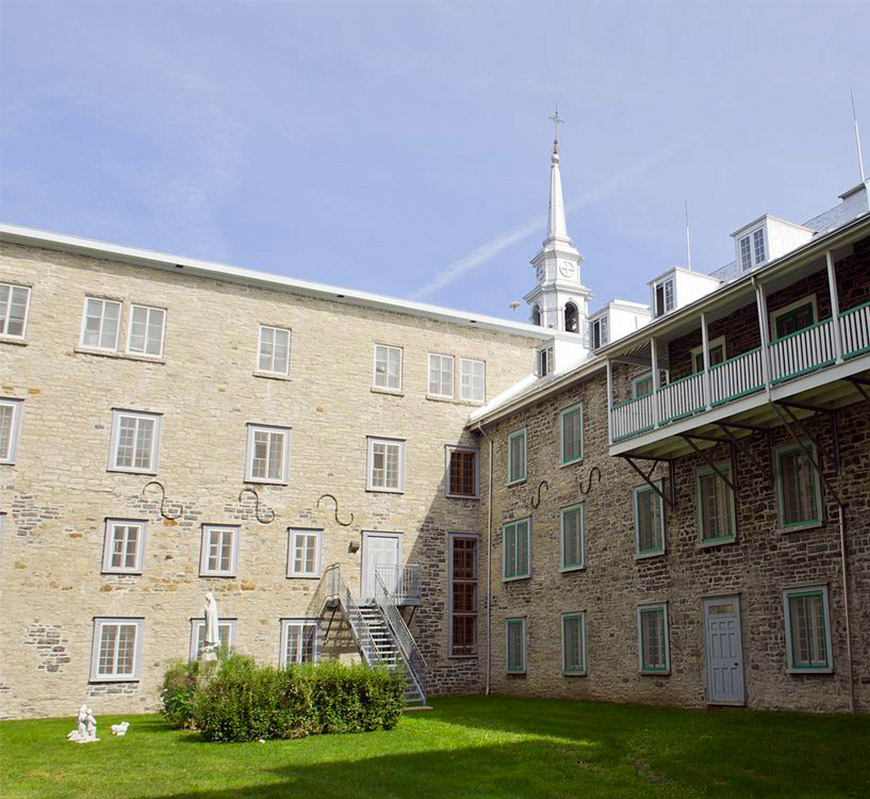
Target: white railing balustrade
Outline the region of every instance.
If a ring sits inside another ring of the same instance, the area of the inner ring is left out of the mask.
[[[715,406],[763,388],[764,383],[761,348],[757,348],[711,367],[710,372],[711,396],[711,404]]]
[[[843,344],[843,356],[847,357],[870,351],[870,303],[866,303],[841,314],[840,319],[840,325]]]
[[[621,404],[613,408],[611,412],[613,439],[618,440],[635,435],[640,432],[652,429],[654,425],[653,404],[653,395],[648,395]]]
[[[662,387],[658,393],[661,423],[672,421],[705,409],[703,373],[698,373],[679,380]]]
[[[393,600],[399,605],[417,605],[421,603],[422,597],[422,567],[418,565],[378,565],[375,570],[380,576],[385,586],[390,590]]]
[[[835,361],[834,329],[833,320],[829,319],[797,332],[786,336],[770,344],[771,374],[771,383],[777,383],[808,372],[829,364]]]

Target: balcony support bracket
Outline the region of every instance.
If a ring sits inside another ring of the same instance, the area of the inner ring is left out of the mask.
[[[833,465],[835,474],[839,474],[840,466],[838,431],[836,415],[836,410],[815,406],[805,403],[782,400],[777,403],[785,410],[793,421],[807,437],[811,439],[817,448]],[[809,432],[792,411],[793,408],[827,415],[831,426],[832,451],[830,454],[815,435]]]
[[[870,394],[867,389],[870,387],[870,380],[866,380],[853,376],[848,378],[849,381],[868,403],[870,403]]]
[[[658,485],[652,481],[651,476],[656,467],[662,462],[668,462],[673,472],[673,461],[669,459],[643,458],[639,456],[620,455],[619,457],[626,461],[632,468],[663,501],[668,506],[669,510],[673,510],[674,506],[674,482],[672,474],[669,481],[671,484],[670,496],[666,495]],[[654,461],[647,474],[634,462],[634,458]]]
[[[718,467],[715,459],[711,457],[709,453],[703,450],[694,442],[693,438],[701,438],[704,440],[712,440],[721,442],[721,439],[716,439],[712,437],[700,436],[689,434],[683,434],[681,437],[689,444],[697,455],[702,458],[718,477],[733,491],[735,495],[739,495],[739,489],[733,478],[735,467],[735,463],[733,455],[733,445],[731,446],[732,454],[731,462],[732,466],[732,479],[729,479]]]

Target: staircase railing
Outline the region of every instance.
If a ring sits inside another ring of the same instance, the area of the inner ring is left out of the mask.
[[[376,567],[375,572],[375,595],[376,603],[382,612],[407,669],[410,677],[416,686],[425,705],[427,690],[426,672],[427,668],[425,661],[387,585]]]
[[[360,611],[353,593],[343,576],[339,564],[332,564],[324,570],[315,600],[319,602],[318,615],[320,614],[325,603],[330,600],[336,600],[340,603],[345,617],[358,644],[364,662],[370,666],[378,665],[382,662],[373,638],[367,624]]]
[[[382,565],[375,567],[389,591],[396,605],[420,605],[422,598],[422,566],[413,564],[404,565]]]

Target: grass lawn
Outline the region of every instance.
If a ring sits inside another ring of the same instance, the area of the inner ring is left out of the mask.
[[[728,711],[712,712],[499,697],[435,699],[435,711],[407,714],[395,731],[248,744],[205,744],[194,733],[170,731],[158,716],[130,716],[131,726],[126,738],[111,737],[109,725],[122,717],[100,717],[100,743],[81,746],[66,742],[66,733],[74,727],[73,718],[6,722],[0,725],[0,794],[6,799],[41,797],[216,799],[277,799],[281,797],[388,799],[395,797],[557,798],[752,797],[870,797],[870,718]]]

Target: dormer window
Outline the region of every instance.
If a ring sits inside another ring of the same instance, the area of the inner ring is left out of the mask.
[[[565,324],[565,328],[566,332],[577,333],[579,332],[579,314],[577,306],[572,302],[568,302],[565,306],[564,312]]]
[[[675,306],[675,301],[674,278],[670,277],[654,284],[655,317],[659,317],[673,310]]]
[[[764,263],[767,259],[767,251],[763,226],[740,238],[738,242],[741,267],[742,271],[748,271]]]
[[[591,322],[591,337],[592,349],[597,349],[609,343],[609,321],[606,315]]]
[[[554,350],[553,346],[549,346],[536,351],[536,372],[539,377],[543,377],[553,372],[554,366]]]

